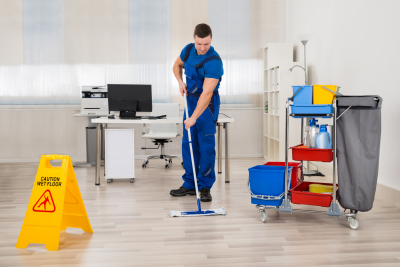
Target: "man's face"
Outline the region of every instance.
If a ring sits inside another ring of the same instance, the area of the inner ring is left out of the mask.
[[[200,38],[196,36],[194,36],[194,41],[196,50],[199,55],[205,55],[210,48],[211,47],[211,43],[212,39],[210,35],[204,38]]]

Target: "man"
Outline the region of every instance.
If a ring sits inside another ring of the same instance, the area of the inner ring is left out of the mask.
[[[196,195],[190,152],[188,134],[187,130],[190,126],[194,158],[200,196],[201,202],[208,202],[212,200],[210,190],[215,181],[215,143],[216,123],[218,118],[220,101],[218,90],[223,72],[223,65],[221,59],[218,54],[211,45],[212,37],[212,32],[210,27],[206,24],[200,24],[195,27],[194,34],[194,44],[189,44],[184,48],[174,64],[173,69],[174,74],[179,84],[179,88],[182,96],[186,92],[189,117],[188,119],[184,113],[184,125],[182,145],[182,150],[183,162],[185,173],[182,177],[184,181],[183,185],[179,189],[171,190],[170,194],[174,196]],[[186,84],[182,81],[182,69],[185,68]]]

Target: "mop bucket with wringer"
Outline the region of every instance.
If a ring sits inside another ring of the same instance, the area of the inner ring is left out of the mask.
[[[251,195],[251,204],[261,205],[268,206],[280,206],[284,198],[285,186],[285,166],[277,166],[259,165],[248,169],[249,171],[248,189]],[[288,167],[288,188],[290,188],[292,175],[292,167]]]

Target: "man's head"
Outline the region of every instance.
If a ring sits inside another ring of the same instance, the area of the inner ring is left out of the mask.
[[[196,50],[199,55],[205,55],[210,48],[211,46],[212,36],[212,32],[210,26],[206,24],[202,23],[203,24],[199,24],[195,27],[194,34],[194,41]]]

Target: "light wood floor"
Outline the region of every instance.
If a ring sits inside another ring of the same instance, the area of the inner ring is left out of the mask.
[[[89,235],[78,229],[69,228],[61,233],[59,252],[46,251],[44,245],[30,244],[27,249],[16,249],[15,246],[25,214],[38,164],[27,163],[9,164],[0,164],[0,266],[196,266],[291,266],[400,266],[400,210],[377,199],[371,212],[360,213],[357,217],[361,225],[358,230],[351,230],[345,218],[329,218],[320,214],[280,214],[275,211],[268,211],[268,223],[262,223],[257,210],[250,202],[249,194],[246,188],[249,167],[264,163],[264,159],[231,159],[231,184],[224,184],[224,174],[220,174],[212,190],[213,201],[202,205],[205,209],[225,207],[227,216],[170,218],[168,214],[169,210],[196,210],[195,196],[176,198],[169,195],[170,189],[177,188],[181,185],[182,166],[175,160],[171,169],[165,169],[161,160],[151,161],[147,169],[141,169],[142,160],[136,162],[136,180],[132,185],[127,181],[117,181],[108,185],[103,179],[100,186],[94,186],[94,168],[74,168],[94,233]],[[306,210],[312,207],[303,206]]]

